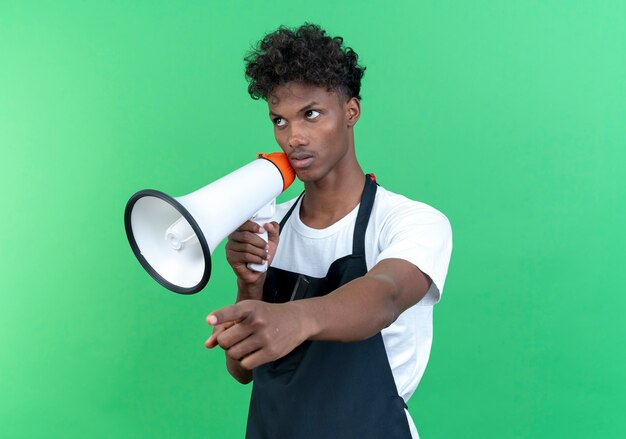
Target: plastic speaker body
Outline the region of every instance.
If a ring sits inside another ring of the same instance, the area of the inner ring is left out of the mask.
[[[125,226],[130,245],[139,261],[149,274],[162,285],[175,292],[183,294],[193,294],[205,287],[210,277],[212,264],[211,254],[223,239],[269,204],[293,182],[294,174],[284,154],[275,153],[258,159],[206,186],[190,194],[175,198],[155,190],[144,190],[136,193],[128,201],[125,212]]]

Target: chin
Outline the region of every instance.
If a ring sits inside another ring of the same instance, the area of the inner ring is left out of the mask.
[[[304,183],[313,182],[319,179],[315,174],[308,170],[297,170],[296,173],[297,178]]]

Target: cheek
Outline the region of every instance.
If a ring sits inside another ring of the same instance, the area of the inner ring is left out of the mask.
[[[341,144],[345,143],[345,136],[341,127],[338,123],[334,123],[326,125],[321,133],[320,133],[323,137],[326,147],[333,150],[337,150]]]
[[[286,149],[287,144],[287,140],[285,135],[283,131],[275,130],[274,131],[274,136],[276,141],[280,147],[284,150]]]

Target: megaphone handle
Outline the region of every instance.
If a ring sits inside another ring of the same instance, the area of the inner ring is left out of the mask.
[[[264,227],[266,223],[270,221],[275,212],[276,208],[276,200],[274,199],[260,209],[251,219],[251,220],[261,227]],[[267,271],[267,263],[261,264],[256,264],[250,263],[246,265],[251,270],[263,273]],[[256,233],[267,243],[268,241],[268,235],[265,229],[263,233]]]
[[[254,271],[260,272],[262,273],[267,271],[267,261],[266,263],[260,264],[248,263],[247,266],[250,269]],[[257,233],[257,235],[261,237],[267,244],[268,240],[268,236],[267,231],[262,232],[264,233]],[[263,225],[256,221],[255,222],[261,226]]]

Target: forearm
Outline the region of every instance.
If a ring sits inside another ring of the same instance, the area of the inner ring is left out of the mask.
[[[251,283],[246,283],[240,279],[237,279],[237,294],[236,303],[237,303],[243,300],[262,300],[263,290],[264,276],[263,281],[250,284]]]
[[[395,321],[397,308],[389,291],[389,285],[377,279],[370,279],[360,278],[344,286],[325,296],[293,302],[293,306],[299,307],[307,326],[308,339],[315,340],[346,342],[360,341],[374,335]]]
[[[346,342],[359,341],[375,335],[395,321],[402,312],[419,301],[424,296],[430,285],[430,279],[415,267],[413,272],[409,267],[399,267],[403,270],[393,272],[389,275],[389,263],[384,270],[372,271],[367,275],[354,280],[325,296],[321,297],[292,302],[298,308],[306,327],[307,339]],[[396,270],[395,265],[390,270]]]

